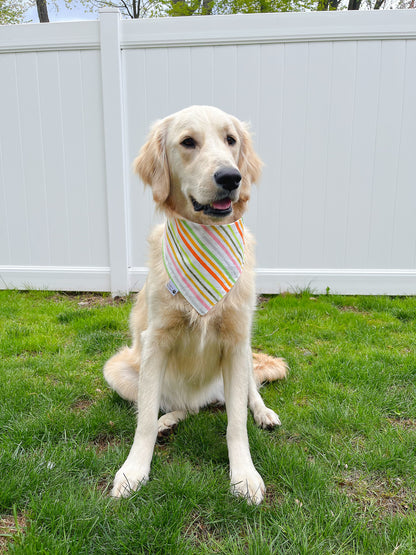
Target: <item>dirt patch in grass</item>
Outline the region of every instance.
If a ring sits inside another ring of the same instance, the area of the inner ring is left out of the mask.
[[[92,296],[82,296],[78,302],[78,306],[82,307],[101,306],[109,306],[107,305],[114,306],[124,304],[128,301],[128,297],[115,296],[117,297],[105,296],[94,295]]]
[[[75,293],[67,292],[68,293],[63,292],[61,293],[57,293],[52,297],[52,301],[59,302],[66,298],[74,298],[78,300],[78,306],[82,307],[101,306],[113,306],[123,304],[129,301],[134,295],[124,296],[117,296],[113,297],[110,295],[102,295],[94,293],[86,293],[82,294],[74,292]]]
[[[8,546],[13,540],[14,536],[20,532],[24,531],[27,527],[27,521],[24,515],[17,515],[17,518],[13,515],[5,515],[0,517],[0,554],[8,553]]]
[[[256,305],[259,307],[262,307],[269,302],[272,297],[271,296],[259,295],[257,297],[257,301]]]
[[[284,501],[283,495],[278,492],[273,486],[274,485],[267,484],[267,486],[262,506],[268,511],[271,507],[278,506],[282,505]]]
[[[343,306],[339,306],[337,307],[340,312],[349,312],[362,314],[366,315],[370,314],[369,312],[361,309],[355,306],[350,305],[347,305]]]
[[[95,402],[94,400],[86,398],[80,398],[71,405],[71,410],[72,410],[77,413],[80,413],[90,408]]]
[[[416,419],[404,418],[387,418],[388,422],[394,427],[409,430],[416,430]]]
[[[292,433],[286,430],[281,430],[279,434],[279,442],[284,441],[288,443],[293,443],[297,444],[302,442],[302,436],[298,433],[294,432]]]
[[[384,515],[404,515],[410,510],[414,510],[416,505],[414,501],[412,501],[410,493],[404,488],[403,481],[398,478],[394,479],[380,478],[374,478],[362,475],[359,471],[355,471],[344,475],[338,482],[339,487],[344,491],[349,499],[360,506],[361,511],[365,513],[372,509],[376,509]]]
[[[109,449],[115,446],[119,446],[123,443],[120,439],[110,436],[102,434],[96,437],[95,439],[88,443],[88,448],[92,449],[98,454],[104,453]]]
[[[107,476],[99,479],[97,483],[97,488],[101,493],[105,495],[109,495],[111,491],[114,477]]]
[[[212,553],[217,553],[218,551],[215,547],[222,539],[218,529],[206,521],[201,514],[194,510],[190,515],[190,523],[184,531],[184,536],[191,539],[192,543],[198,546],[202,545],[206,547],[209,546]]]

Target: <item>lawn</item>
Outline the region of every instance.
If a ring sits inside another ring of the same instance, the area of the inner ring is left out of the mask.
[[[287,358],[291,371],[287,380],[262,387],[262,395],[283,421],[280,428],[269,432],[256,428],[250,414],[248,424],[252,457],[268,488],[264,503],[256,508],[229,494],[225,411],[211,408],[186,419],[168,439],[156,445],[149,484],[128,499],[114,500],[108,494],[112,478],[129,451],[135,428],[135,409],[107,388],[102,375],[103,362],[128,340],[128,318],[132,299],[36,292],[0,291],[0,553],[47,554],[81,553],[224,554],[416,554],[416,298],[315,296],[310,292],[261,299],[253,331],[253,348]]]

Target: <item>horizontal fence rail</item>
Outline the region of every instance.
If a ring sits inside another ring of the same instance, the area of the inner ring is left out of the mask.
[[[130,167],[153,121],[192,104],[213,104],[251,124],[255,146],[265,164],[261,183],[254,189],[246,223],[255,233],[257,244],[257,290],[263,293],[301,290],[349,294],[416,294],[416,187],[414,153],[416,130],[416,10],[359,12],[297,13],[122,20],[116,10],[102,9],[99,21],[0,26],[0,288],[101,291],[117,294],[140,289],[147,276],[147,236],[152,226],[162,220],[154,213],[150,192],[144,190]]]

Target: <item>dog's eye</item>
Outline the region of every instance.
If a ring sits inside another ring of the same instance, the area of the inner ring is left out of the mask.
[[[233,136],[229,135],[227,135],[226,140],[229,145],[232,146],[236,144],[236,140]]]
[[[188,137],[183,140],[180,144],[186,148],[190,149],[194,149],[196,147],[196,143],[194,139],[190,137]]]

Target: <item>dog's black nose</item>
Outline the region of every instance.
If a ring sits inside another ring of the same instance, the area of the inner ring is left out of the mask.
[[[236,169],[231,167],[227,167],[219,170],[214,174],[215,183],[220,186],[227,191],[231,191],[235,189],[239,186],[241,180],[241,176],[240,172]]]

